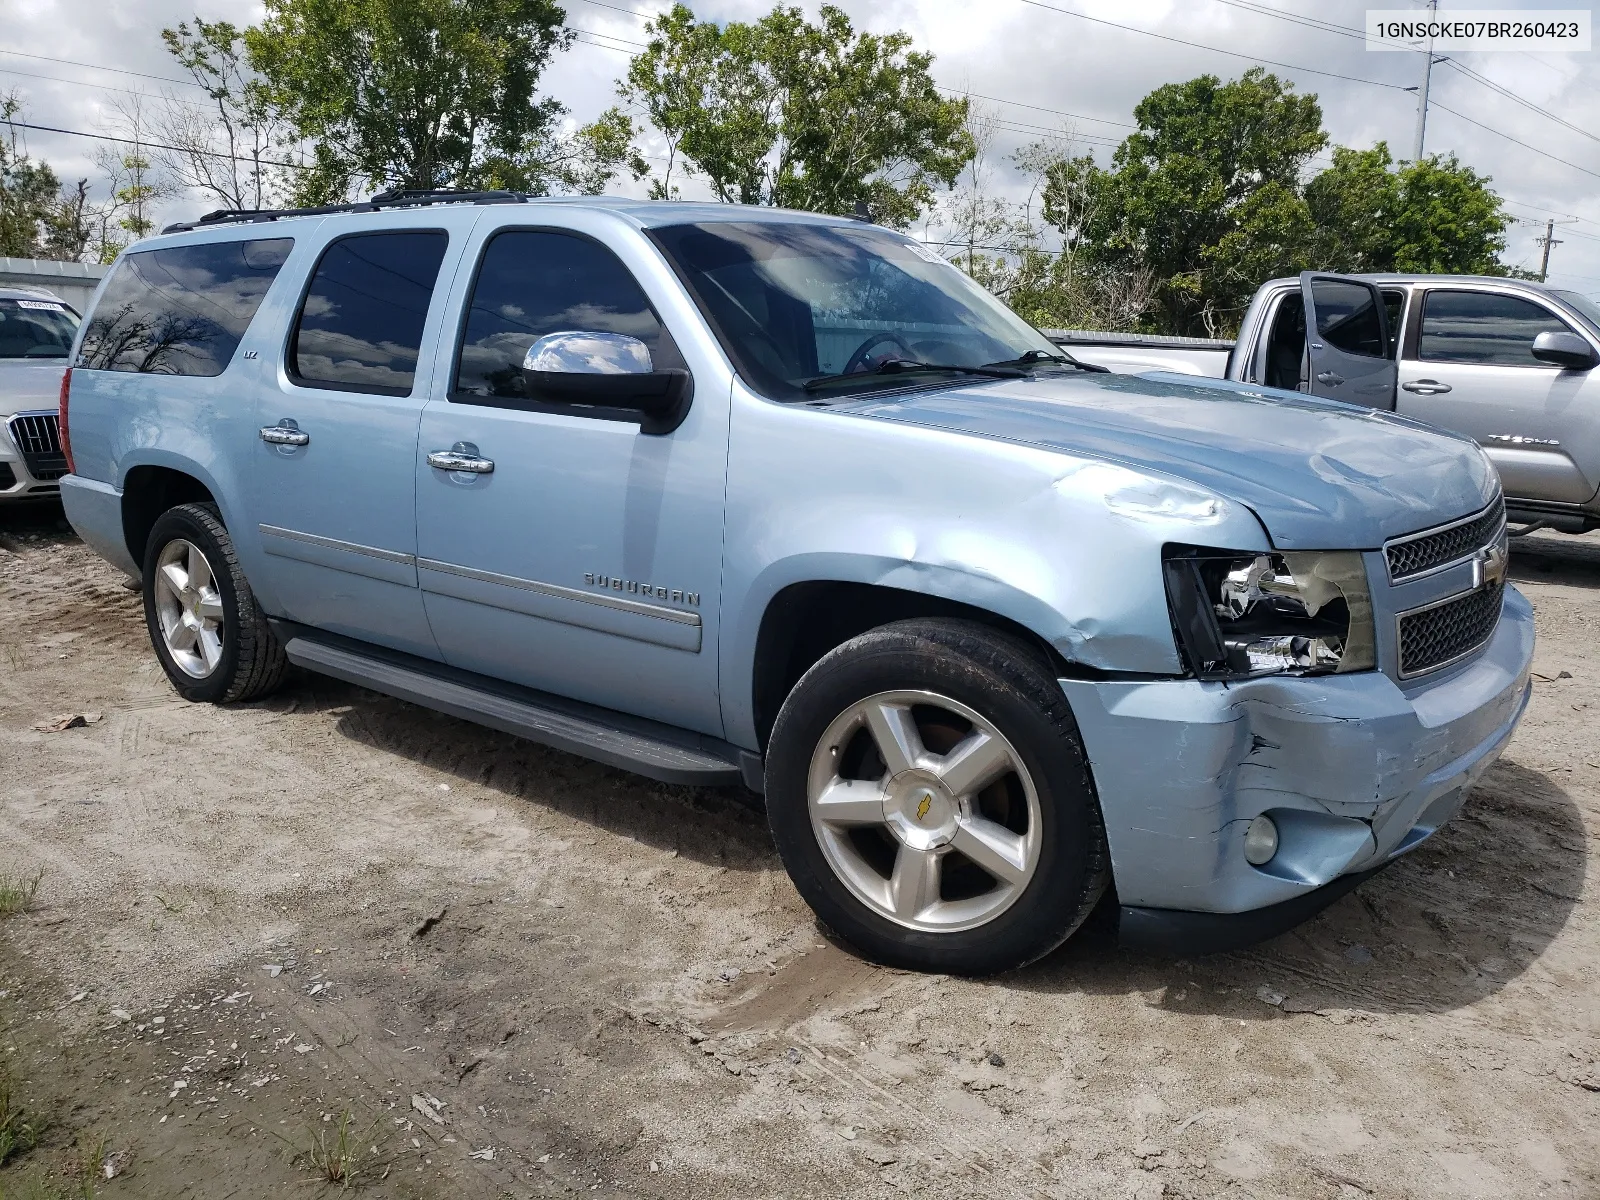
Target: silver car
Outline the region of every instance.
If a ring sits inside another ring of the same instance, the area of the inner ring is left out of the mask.
[[[1246,315],[1228,370],[1229,379],[1287,388],[1383,409],[1474,438],[1497,466],[1512,521],[1578,533],[1600,526],[1600,370],[1600,307],[1581,294],[1531,281],[1495,277],[1395,274],[1348,277],[1314,274],[1269,282],[1259,290]],[[1314,338],[1306,339],[1306,307],[1314,308]]]
[[[68,470],[57,427],[60,385],[80,319],[69,305],[47,292],[0,287],[0,503],[53,497],[59,494],[59,480]]]

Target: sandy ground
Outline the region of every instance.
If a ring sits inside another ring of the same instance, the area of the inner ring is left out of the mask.
[[[345,1123],[367,1194],[398,1197],[597,1196],[1482,1197],[1600,1195],[1600,895],[1587,870],[1600,824],[1600,539],[1540,536],[1516,549],[1513,572],[1538,609],[1540,682],[1526,723],[1458,821],[1421,850],[1296,932],[1246,953],[1181,963],[1134,956],[1091,934],[1029,970],[982,983],[874,969],[824,937],[784,877],[759,814],[736,796],[659,786],[344,685],[306,676],[263,703],[220,709],[178,701],[153,662],[135,597],[48,512],[0,514],[0,873],[45,872],[34,908],[0,922],[0,1044],[21,1104],[51,1120],[38,1147],[0,1169],[0,1194],[66,1185],[64,1172],[117,1155],[99,1196],[266,1197],[320,1194],[317,1161]],[[100,715],[82,727],[46,734],[34,726],[64,712]]]

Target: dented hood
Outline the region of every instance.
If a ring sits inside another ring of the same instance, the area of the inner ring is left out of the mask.
[[[1376,549],[1391,537],[1420,530],[1478,510],[1498,493],[1498,481],[1488,459],[1471,441],[1396,416],[1282,391],[1188,376],[1042,373],[1030,378],[862,399],[847,406],[859,414],[1084,455],[1185,479],[1252,508],[1279,549]]]

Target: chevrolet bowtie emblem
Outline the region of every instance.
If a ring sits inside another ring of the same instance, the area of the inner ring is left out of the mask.
[[[928,812],[931,805],[931,794],[925,792],[916,810],[916,819],[919,823],[924,819]]]
[[[1480,551],[1473,561],[1474,588],[1502,583],[1507,575],[1509,554],[1506,545],[1502,542],[1496,542]]]

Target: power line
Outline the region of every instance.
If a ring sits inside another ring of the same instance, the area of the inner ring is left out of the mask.
[[[40,125],[14,120],[8,120],[0,123],[19,128],[87,138],[143,148],[165,150],[248,163],[296,169],[308,169],[305,164],[265,159],[258,160],[247,157],[129,138]]]
[[[596,41],[588,41],[584,40],[580,37],[577,42],[578,44],[624,54],[631,56],[633,52],[622,46],[615,46]]]
[[[649,12],[602,2],[602,0],[582,0],[582,2],[598,7],[651,19],[655,19],[667,15],[666,11]]]
[[[1339,24],[1300,14],[1281,11],[1249,0],[1215,0],[1217,2],[1250,12],[1365,42],[1369,40],[1365,30]],[[1417,49],[1412,44],[1381,38],[1371,38],[1376,42],[1409,50]]]
[[[935,84],[940,90],[957,95],[1042,112],[1074,119],[1092,121],[1132,129],[1139,128],[1134,124],[1115,120],[1084,115],[1033,104],[999,98],[969,91]]]
[[[0,51],[0,54],[82,67],[89,69],[106,71],[198,88],[205,90],[201,85],[191,80],[185,80],[151,74],[125,69],[86,63],[79,61],[14,51]]]
[[[1504,133],[1434,101],[1430,101],[1431,105],[1479,128],[1520,146],[1529,151],[1600,180],[1600,173],[1581,166],[1539,149],[1512,135]]]
[[[1022,4],[1054,12],[1097,24],[1177,44],[1262,64],[1399,91],[1406,91],[1401,85],[1264,58],[1256,55],[1189,40],[1089,15],[1039,0],[1017,0]]]
[[[64,83],[81,88],[92,88],[97,90],[180,104],[197,112],[210,113],[216,111],[211,105],[174,96],[155,96],[149,92],[126,88],[119,88],[108,85],[68,79],[62,77],[19,71],[9,68],[0,68],[0,74]]]
[[[605,38],[609,40],[623,43],[628,46],[634,47],[640,50],[648,48],[647,44],[607,33],[590,30],[575,26],[567,25],[562,28],[570,32],[595,37]]]
[[[1600,137],[1568,121],[1520,96],[1513,91],[1491,80],[1452,58],[1445,57],[1440,60],[1449,67],[1500,95],[1545,118],[1593,141],[1600,142]]]
[[[1519,95],[1451,57],[1440,56],[1435,61],[1446,65],[1472,81],[1548,120],[1593,141],[1600,142],[1600,137]],[[1298,14],[1282,12],[1249,0],[1216,0],[1216,2],[1256,14],[1282,20],[1316,30],[1365,42],[1369,39],[1366,31]]]

